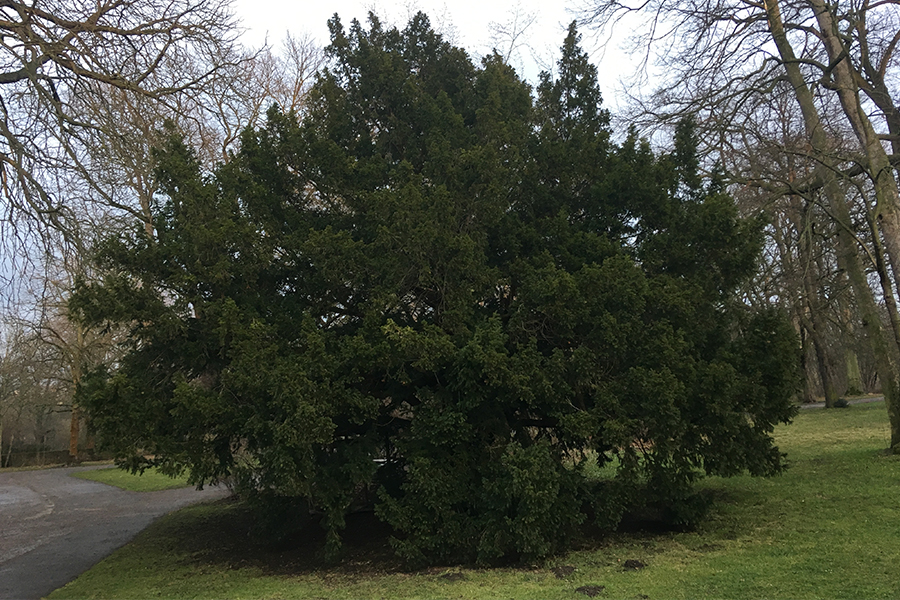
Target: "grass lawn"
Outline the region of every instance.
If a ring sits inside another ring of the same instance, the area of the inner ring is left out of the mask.
[[[346,560],[336,567],[326,567],[316,558],[313,539],[282,551],[256,547],[247,538],[248,518],[241,505],[225,502],[188,508],[158,521],[135,540],[67,586],[53,593],[49,598],[149,598],[420,598],[585,599],[587,591],[602,599],[761,598],[809,599],[866,598],[900,599],[900,458],[881,454],[889,439],[885,406],[880,402],[842,409],[802,411],[793,425],[777,429],[777,438],[792,467],[783,475],[769,480],[746,477],[727,479],[710,478],[700,484],[717,498],[708,519],[698,530],[686,533],[641,531],[613,536],[540,565],[502,569],[438,568],[414,572],[401,571],[385,549],[385,529],[364,514],[349,520]],[[644,568],[625,570],[626,560],[640,561]]]
[[[72,473],[73,477],[100,482],[130,491],[145,492],[185,487],[188,485],[186,477],[172,478],[153,469],[149,469],[141,475],[135,475],[125,470],[114,468],[103,468],[103,469],[83,471]]]

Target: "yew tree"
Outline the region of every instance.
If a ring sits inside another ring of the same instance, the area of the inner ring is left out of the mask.
[[[126,466],[187,470],[196,485],[230,478],[245,497],[268,512],[275,535],[316,520],[328,531],[326,551],[337,551],[346,514],[368,502],[395,531],[394,549],[409,562],[530,560],[563,550],[590,521],[612,528],[629,512],[648,509],[675,524],[690,524],[703,510],[690,484],[701,475],[777,474],[784,466],[770,435],[775,424],[791,419],[797,347],[791,328],[779,314],[751,312],[735,291],[754,272],[762,223],[741,218],[718,184],[697,176],[696,143],[687,121],[671,155],[658,155],[631,133],[617,145],[598,91],[597,76],[571,27],[555,75],[543,74],[535,94],[498,55],[476,63],[433,31],[421,13],[403,29],[385,27],[372,15],[367,26],[330,21],[329,66],[321,72],[302,115],[271,109],[266,126],[244,132],[239,154],[210,174],[175,132],[158,154],[160,193],[152,237],[139,225],[130,236],[108,240],[97,258],[106,275],[81,286],[71,306],[84,320],[130,324],[130,347],[122,359],[84,380],[80,395],[98,435]]]

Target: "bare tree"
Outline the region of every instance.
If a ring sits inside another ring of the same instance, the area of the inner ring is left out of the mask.
[[[21,330],[11,327],[4,323],[4,327],[0,339],[0,467],[8,462],[9,454],[14,443],[15,430],[19,423],[24,409],[24,397],[23,388],[26,375],[25,364],[27,357],[23,355],[22,334]],[[9,438],[8,446],[9,450],[4,460],[3,444],[4,434]]]
[[[0,161],[0,249],[3,301],[8,303],[34,275],[39,276],[44,257],[54,260],[61,241],[85,250],[97,235],[141,221],[152,237],[151,207],[156,186],[151,148],[159,143],[164,121],[170,121],[186,135],[207,165],[226,159],[244,127],[257,124],[274,101],[287,110],[298,110],[324,53],[308,37],[288,37],[282,50],[242,48],[228,0],[126,0],[85,3],[67,0],[0,3]]]
[[[521,64],[521,49],[524,48],[534,53],[527,41],[526,35],[537,19],[537,13],[526,11],[519,3],[510,12],[507,19],[503,22],[492,21],[488,25],[490,32],[490,42],[494,52],[498,53],[506,64],[510,64],[514,58]]]
[[[876,216],[883,229],[884,245],[896,278],[900,276],[900,193],[890,160],[882,141],[891,135],[876,131],[875,124],[863,105],[862,90],[867,91],[880,100],[881,108],[893,112],[893,103],[885,85],[878,88],[881,94],[875,93],[877,84],[883,84],[884,72],[890,64],[900,31],[893,36],[884,51],[878,69],[871,65],[871,46],[867,37],[865,23],[878,20],[876,11],[890,10],[895,13],[900,6],[891,1],[877,2],[873,6],[866,0],[861,3],[850,2],[842,9],[839,4],[827,4],[821,0],[807,0],[818,27],[815,33],[825,50],[827,62],[818,66],[822,72],[821,83],[836,94],[862,150],[861,164],[869,177],[876,200]],[[854,62],[855,48],[864,48],[862,67]],[[869,85],[864,77],[868,70],[876,79],[875,85]],[[862,37],[862,44],[854,33]]]
[[[736,146],[746,146],[747,122],[757,117],[751,106],[761,106],[786,82],[803,122],[803,144],[792,149],[814,165],[805,179],[784,181],[785,177],[751,180],[734,165],[727,165],[735,180],[760,185],[772,195],[796,194],[814,201],[817,194],[834,222],[837,259],[846,270],[876,360],[891,423],[891,448],[900,453],[900,384],[897,361],[900,327],[886,336],[859,254],[861,234],[854,226],[845,183],[862,174],[870,183],[855,186],[861,191],[873,191],[876,220],[870,221],[873,264],[879,265],[882,238],[894,277],[882,266],[877,270],[888,275],[882,286],[889,301],[900,272],[900,230],[893,216],[900,213],[900,201],[892,166],[867,105],[858,95],[865,68],[853,65],[860,43],[853,35],[865,36],[867,28],[855,26],[861,13],[873,21],[895,9],[892,2],[853,2],[825,4],[819,0],[694,0],[690,2],[594,0],[586,7],[585,20],[601,28],[610,28],[627,15],[642,14],[647,27],[637,33],[636,43],[647,52],[656,51],[664,64],[667,82],[652,96],[641,103],[640,112],[646,123],[670,123],[686,113],[696,113],[706,129],[706,146],[727,157]],[[866,37],[868,56],[881,56],[878,68],[891,66],[898,35]],[[852,131],[854,144],[846,143],[846,130]],[[884,32],[883,22],[871,29]]]
[[[0,3],[0,192],[3,219],[9,232],[49,228],[77,236],[79,209],[73,202],[78,196],[108,197],[107,189],[94,179],[86,150],[96,141],[95,132],[100,124],[79,108],[84,99],[115,90],[135,99],[142,98],[164,104],[199,87],[226,67],[234,64],[237,33],[227,0],[101,0],[92,3],[69,0],[5,0]]]
[[[173,94],[160,103],[153,98],[102,85],[76,101],[79,112],[95,125],[86,135],[85,155],[89,163],[92,180],[103,187],[103,202],[96,203],[94,215],[107,221],[115,215],[142,221],[148,234],[152,236],[151,204],[156,188],[152,148],[162,142],[164,122],[171,122],[197,151],[202,162],[211,167],[217,162],[228,160],[230,152],[235,149],[243,128],[261,124],[270,105],[277,104],[285,111],[301,111],[314,75],[322,64],[324,53],[310,37],[287,35],[279,53],[268,47],[246,51],[230,60],[228,68],[223,68],[187,93]]]
[[[49,349],[22,327],[21,323],[3,322],[0,346],[0,442],[6,437],[5,451],[3,455],[4,444],[0,443],[0,465],[9,464],[16,442],[26,440],[31,435],[39,452],[43,450],[44,444],[52,429],[48,427],[58,406],[60,387],[55,370],[56,366],[50,355]]]
[[[753,287],[763,287],[762,294],[750,288],[750,301],[764,305],[776,304],[790,312],[801,340],[801,356],[806,377],[805,398],[812,401],[815,388],[820,384],[827,408],[836,405],[842,384],[834,350],[837,316],[840,271],[833,250],[833,223],[822,206],[820,195],[812,191],[806,195],[788,193],[773,195],[761,186],[747,185],[734,188],[733,193],[745,212],[764,212],[768,220],[765,264]],[[743,121],[743,138],[740,143],[732,143],[725,158],[732,170],[741,172],[745,181],[759,180],[783,186],[807,180],[816,166],[806,155],[803,123],[784,85],[775,88],[766,103],[748,106],[751,115]]]
[[[323,61],[323,51],[308,37],[289,35],[280,49],[242,49],[228,0],[103,0],[93,3],[64,0],[0,2],[0,227],[4,235],[0,278],[5,279],[4,296],[17,284],[31,308],[7,308],[54,370],[43,380],[71,411],[70,454],[77,458],[81,414],[71,397],[83,373],[110,351],[113,335],[87,329],[67,318],[66,303],[73,276],[85,276],[84,253],[96,237],[139,221],[152,238],[153,198],[157,188],[151,149],[160,142],[164,123],[169,120],[184,134],[207,166],[229,158],[244,127],[259,124],[271,103],[299,113],[314,75]],[[26,277],[24,265],[11,263],[24,255],[31,263]],[[26,245],[39,244],[36,252]]]
[[[75,399],[75,393],[84,375],[92,369],[113,359],[124,332],[86,325],[81,321],[69,317],[68,300],[76,277],[88,276],[87,267],[79,256],[70,256],[60,267],[54,277],[45,278],[45,289],[38,299],[39,310],[33,323],[26,324],[35,342],[41,345],[47,362],[52,366],[53,377],[50,378],[59,392],[56,404],[59,409],[70,410],[69,451],[71,461],[79,460],[79,437],[83,417],[81,409]]]

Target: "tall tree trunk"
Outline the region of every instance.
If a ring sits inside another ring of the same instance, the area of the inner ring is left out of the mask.
[[[799,267],[802,272],[803,302],[805,310],[800,313],[812,342],[822,386],[826,408],[833,408],[838,400],[834,369],[824,336],[825,328],[822,316],[823,304],[820,298],[818,281],[819,270],[813,257],[813,228],[811,223],[810,206],[808,203],[797,211],[801,215],[799,249]],[[801,205],[798,197],[792,204]]]
[[[815,392],[813,388],[814,379],[813,376],[814,372],[811,364],[810,356],[810,337],[806,328],[800,325],[801,349],[801,363],[803,375],[803,388],[802,392],[803,396],[802,402],[806,404],[812,403],[816,401]]]
[[[863,326],[873,352],[876,368],[884,393],[889,417],[891,433],[890,446],[894,452],[900,453],[900,384],[895,361],[882,329],[879,313],[858,257],[854,238],[850,234],[850,215],[844,194],[836,178],[834,161],[830,157],[828,142],[811,92],[804,79],[797,59],[784,30],[778,0],[769,0],[765,5],[769,28],[801,111],[807,135],[816,159],[816,175],[825,183],[823,190],[831,212],[837,222],[837,250],[847,269],[847,273],[859,307]]]
[[[71,462],[78,462],[78,442],[80,430],[80,409],[73,402],[71,419],[70,424],[69,453]]]
[[[882,113],[891,136],[891,146],[893,154],[900,155],[900,112],[895,103],[885,80],[885,73],[889,64],[893,61],[896,50],[896,39],[880,52],[878,56],[873,57],[869,45],[869,29],[867,25],[868,16],[866,7],[858,12],[854,27],[857,33],[857,42],[859,46],[859,56],[861,72],[855,73],[858,77],[858,84],[863,92],[872,100]],[[896,165],[897,170],[900,175],[900,165]],[[873,58],[877,60],[877,64],[872,62]]]
[[[821,308],[815,300],[816,289],[810,280],[810,275],[806,274],[804,278],[804,284],[808,314],[804,319],[807,331],[812,343],[821,380],[826,408],[833,408],[838,399],[838,395],[836,390],[834,369],[831,358],[828,353],[827,346],[824,337],[824,329],[822,325]]]
[[[866,392],[863,385],[857,353],[851,347],[845,347],[845,357],[847,376],[847,384],[846,395],[859,395]]]
[[[893,283],[900,289],[897,279],[900,275],[900,194],[889,157],[867,114],[860,101],[858,83],[861,77],[850,63],[833,14],[824,0],[807,0],[813,9],[828,57],[831,76],[842,108],[866,156],[868,174],[873,184],[876,200],[876,216],[884,237],[884,245],[893,273]]]
[[[72,356],[71,374],[72,392],[72,409],[70,425],[69,450],[70,460],[74,462],[78,462],[78,446],[80,427],[81,411],[75,400],[77,389],[80,383],[81,371],[81,364],[83,359],[82,352],[84,345],[84,330],[80,327],[75,327],[76,342]]]
[[[13,449],[15,437],[15,430],[12,430],[10,437],[8,450],[7,452],[6,463],[8,467],[11,463],[11,456]]]
[[[844,344],[844,354],[847,376],[846,395],[858,395],[868,391],[862,379],[857,352],[852,344]],[[837,298],[843,317],[843,328],[845,332],[844,339],[857,340],[855,321],[856,316],[850,308],[845,295],[841,293]],[[847,283],[846,278],[846,268],[842,260],[838,260],[839,280],[841,284]]]
[[[873,255],[877,274],[878,272],[885,304],[895,341],[895,356],[900,356],[897,352],[900,351],[900,314],[898,310],[897,303],[887,266],[884,261],[884,254],[880,234],[877,223],[871,215],[867,215],[874,248]]]
[[[844,349],[847,374],[847,395],[855,395],[865,393],[869,391],[862,378],[857,351],[851,344],[845,344]],[[838,299],[844,322],[843,327],[846,333],[845,338],[853,340],[857,339],[856,321],[857,315],[852,311],[846,296],[841,294]],[[847,278],[847,269],[842,257],[838,257],[837,263],[840,283],[849,285]]]

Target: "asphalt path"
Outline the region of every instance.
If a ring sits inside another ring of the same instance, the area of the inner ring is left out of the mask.
[[[71,473],[99,467],[73,467],[0,473],[0,600],[28,600],[39,599],[69,582],[126,543],[157,518],[176,509],[198,502],[218,499],[229,494],[225,488],[207,488],[201,491],[191,488],[146,492],[132,492],[95,482],[71,477]]]
[[[872,397],[846,399],[849,405],[861,404],[879,402],[884,400],[884,396],[874,396]],[[815,402],[813,403],[803,404],[799,405],[800,409],[825,408],[825,402]]]

